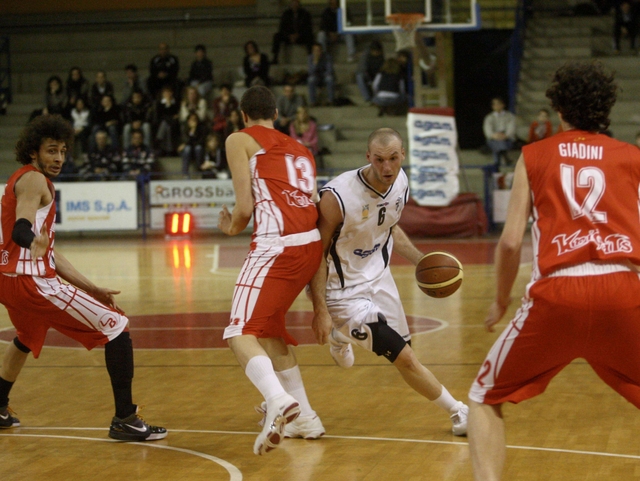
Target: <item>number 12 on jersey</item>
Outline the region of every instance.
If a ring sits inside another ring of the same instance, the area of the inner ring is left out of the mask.
[[[604,172],[598,168],[592,166],[580,168],[576,176],[574,166],[565,164],[561,164],[561,182],[564,194],[567,201],[572,218],[576,219],[585,215],[591,221],[595,223],[607,223],[607,212],[597,210],[597,205],[603,196],[606,186]],[[590,188],[581,205],[576,198],[576,188]]]

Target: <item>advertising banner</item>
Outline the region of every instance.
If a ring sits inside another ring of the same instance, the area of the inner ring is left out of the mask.
[[[430,109],[415,109],[420,111],[409,111],[407,122],[409,140],[410,184],[412,198],[421,206],[446,206],[459,194],[459,182],[458,178],[459,164],[457,153],[457,130],[453,112],[449,115],[422,113]]]
[[[55,182],[57,211],[56,222],[56,231],[86,231],[109,230],[137,230],[138,224],[137,187],[135,181],[107,181],[103,182]]]
[[[201,179],[187,179],[183,180],[150,181],[149,185],[150,225],[152,229],[164,229],[164,213],[171,212],[189,211],[193,216],[194,223],[197,228],[213,228],[217,226],[219,212],[225,204],[230,212],[235,204],[235,195],[232,180]]]

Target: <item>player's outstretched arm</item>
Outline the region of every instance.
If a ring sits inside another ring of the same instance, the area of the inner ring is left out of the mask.
[[[393,228],[392,232],[394,251],[406,259],[414,265],[417,265],[418,262],[424,255],[413,243],[397,223]]]
[[[225,142],[228,164],[231,172],[235,196],[235,206],[231,214],[224,206],[220,214],[218,226],[226,235],[237,235],[247,227],[254,209],[254,201],[251,186],[251,176],[249,164],[250,153],[256,141],[246,133],[239,132],[230,135]]]
[[[58,250],[54,249],[54,254],[56,262],[56,272],[62,279],[86,292],[100,302],[121,312],[123,312],[115,302],[114,295],[119,294],[121,291],[113,290],[108,288],[98,287],[91,281],[77,270]]]
[[[524,235],[531,212],[531,197],[530,188],[523,156],[521,155],[516,165],[513,185],[504,228],[496,249],[495,259],[496,277],[496,297],[490,308],[485,321],[485,326],[490,333],[494,331],[494,325],[500,321],[511,301],[511,290],[516,278],[520,263],[521,248]]]
[[[343,215],[337,200],[334,195],[327,192],[322,197],[317,206],[318,210],[318,228],[320,232],[323,245],[323,255],[320,266],[310,283],[310,293],[313,304],[314,311],[314,315],[312,323],[312,328],[316,336],[317,342],[322,345],[326,343],[333,324],[326,305],[327,266],[326,261],[332,237],[337,228],[343,221]]]

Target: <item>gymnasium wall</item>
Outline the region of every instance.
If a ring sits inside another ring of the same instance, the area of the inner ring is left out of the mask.
[[[110,0],[106,2],[97,2],[93,0],[63,0],[59,1],[41,0],[10,1],[0,1],[0,15],[30,14],[47,13],[78,12],[124,10],[174,8],[172,9],[187,8],[216,7],[250,6],[256,4],[256,0]]]

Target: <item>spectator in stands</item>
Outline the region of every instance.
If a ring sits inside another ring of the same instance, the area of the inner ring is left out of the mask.
[[[290,8],[284,11],[281,17],[278,31],[274,34],[272,50],[273,55],[271,64],[278,64],[279,54],[281,43],[305,45],[310,54],[313,41],[313,28],[311,15],[307,10],[300,6],[300,0],[291,0],[290,4]]]
[[[258,46],[255,41],[250,40],[244,44],[245,55],[243,63],[243,68],[245,76],[245,86],[248,88],[255,85],[262,85],[269,86],[270,84],[269,71],[270,64],[266,54],[260,52]]]
[[[240,131],[244,128],[244,124],[239,110],[236,109],[231,111],[228,117],[227,116],[226,126],[222,140],[223,142],[226,141],[227,137],[233,133]]]
[[[383,48],[381,43],[378,41],[373,41],[365,54],[361,56],[357,71],[356,72],[356,81],[361,94],[363,98],[366,102],[371,102],[373,97],[372,86],[373,81],[380,70],[384,62]]]
[[[164,42],[159,44],[159,53],[152,58],[150,62],[149,73],[147,84],[149,93],[154,100],[158,99],[158,94],[162,91],[163,87],[170,86],[173,93],[177,92],[178,84],[179,62],[178,58],[170,53],[169,46]]]
[[[207,105],[205,99],[201,97],[197,88],[193,86],[189,86],[185,90],[181,104],[179,118],[182,124],[186,123],[189,114],[196,113],[201,122],[205,122],[208,117]]]
[[[121,159],[118,151],[108,144],[108,135],[106,131],[101,130],[95,133],[95,144],[91,147],[84,164],[80,167],[79,172],[83,180],[89,181],[100,180],[108,180],[119,173]]]
[[[180,106],[175,97],[173,89],[170,85],[165,85],[162,89],[161,96],[155,103],[153,113],[153,122],[155,131],[156,147],[159,149],[160,155],[175,155],[175,151],[180,133],[179,112]]]
[[[372,84],[374,95],[371,102],[379,108],[378,116],[391,113],[396,113],[401,109],[405,108],[407,104],[406,89],[405,80],[402,74],[400,65],[396,58],[388,58],[384,63],[380,71],[376,76]]]
[[[320,30],[317,35],[317,41],[322,47],[325,52],[328,52],[328,45],[337,43],[341,37],[345,41],[347,48],[347,61],[351,63],[355,60],[356,53],[354,36],[350,34],[346,34],[340,35],[338,31],[338,0],[329,0],[329,4],[322,13],[320,26]],[[350,21],[348,13],[347,14],[348,21]]]
[[[307,106],[302,106],[298,108],[295,120],[291,122],[289,135],[310,150],[314,155],[314,156],[318,154],[318,135],[316,122],[310,118],[309,112]]]
[[[191,65],[188,81],[188,84],[196,88],[201,97],[206,97],[213,88],[213,66],[211,60],[206,55],[206,48],[202,43],[195,46],[195,59]]]
[[[30,116],[29,121],[40,115],[55,114],[65,115],[67,112],[67,98],[60,76],[54,75],[47,80],[44,99],[44,107],[33,111]]]
[[[528,140],[529,143],[539,140],[547,138],[553,135],[552,125],[549,119],[549,110],[545,108],[539,110],[536,120],[535,120],[530,124]]]
[[[125,80],[122,91],[122,96],[120,106],[125,107],[130,102],[133,92],[136,91],[145,92],[146,88],[144,84],[139,77],[137,65],[133,64],[127,64],[125,67]]]
[[[71,116],[75,135],[76,145],[80,145],[80,149],[75,149],[76,158],[82,153],[87,153],[89,149],[89,138],[91,134],[90,113],[89,109],[87,108],[85,99],[81,96],[76,99],[75,105],[71,111]]]
[[[125,177],[134,177],[142,173],[148,173],[154,170],[155,159],[152,151],[149,145],[144,143],[144,133],[140,130],[133,130],[131,133],[131,141],[129,146],[125,151],[122,161],[122,175]]]
[[[232,87],[228,84],[223,84],[220,88],[220,96],[214,99],[213,106],[213,131],[222,135],[226,128],[227,119],[232,111],[239,109],[239,104],[237,98],[231,94]]]
[[[217,178],[218,174],[218,171],[223,169],[223,154],[220,139],[217,134],[212,133],[208,135],[205,144],[204,159],[202,163],[199,167],[203,174],[203,178]]]
[[[151,105],[148,98],[141,90],[134,90],[130,99],[125,106],[122,117],[124,125],[123,130],[123,144],[125,151],[130,146],[131,138],[131,134],[133,130],[141,130],[143,134],[143,141],[144,145],[151,146]]]
[[[103,97],[106,95],[110,96],[114,99],[114,89],[112,83],[107,80],[106,71],[100,70],[96,74],[95,81],[91,87],[89,105],[92,110],[98,109],[100,107]]]
[[[184,176],[189,174],[190,165],[193,161],[199,170],[204,160],[204,156],[205,144],[208,132],[205,124],[201,121],[196,113],[191,113],[188,117],[182,135],[182,143],[178,148],[178,152],[181,156],[182,160],[182,172]]]
[[[119,140],[121,124],[121,114],[119,106],[115,102],[114,98],[108,94],[104,94],[101,100],[99,107],[92,112],[91,131],[90,144],[95,146],[95,136],[98,131],[104,131],[108,132],[112,148],[119,152],[120,144]]]
[[[637,55],[637,51],[635,45],[638,32],[638,26],[640,15],[640,6],[637,1],[623,0],[615,2],[614,11],[614,53],[619,55],[621,46],[620,43],[622,35],[626,34],[629,40],[630,46],[632,53]]]
[[[317,89],[324,86],[326,89],[327,100],[329,104],[333,104],[335,99],[334,92],[334,76],[333,65],[331,57],[327,52],[323,51],[322,46],[318,43],[314,43],[311,54],[308,57],[308,76],[307,81],[310,105],[314,106],[318,105],[317,98]]]
[[[289,133],[289,125],[295,118],[298,108],[306,104],[305,100],[303,96],[295,92],[295,86],[291,84],[286,84],[283,89],[283,94],[277,98],[276,105],[278,113],[278,117],[274,123],[274,127],[280,131],[287,134]]]
[[[66,93],[69,107],[73,107],[76,105],[76,101],[81,98],[85,101],[85,107],[89,96],[89,83],[86,78],[85,79],[80,68],[75,66],[70,69],[66,83]]]
[[[500,160],[503,156],[508,166],[512,163],[506,152],[513,147],[516,136],[516,118],[514,114],[505,109],[505,102],[499,97],[494,97],[491,102],[492,112],[485,116],[483,124],[483,129],[485,137],[487,141],[487,145],[492,151],[494,158],[494,163],[497,169],[500,165]]]

